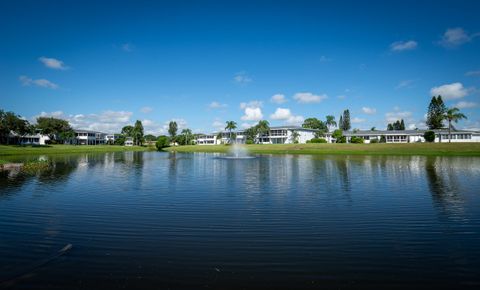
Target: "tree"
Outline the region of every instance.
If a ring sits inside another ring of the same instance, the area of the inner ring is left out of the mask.
[[[339,129],[343,130],[343,117],[344,116],[340,115],[338,126]]]
[[[405,130],[405,126],[404,121],[402,118],[400,122],[400,120],[398,120],[393,123],[389,123],[387,126],[387,130]]]
[[[328,115],[326,116],[326,120],[325,124],[327,125],[328,131],[329,133],[331,130],[331,128],[337,126],[337,124],[335,120],[335,117],[332,115]]]
[[[225,130],[229,130],[229,135],[230,143],[233,143],[232,136],[232,130],[236,129],[237,127],[237,126],[236,122],[232,121],[227,121],[226,124]]]
[[[127,125],[122,128],[121,134],[125,136],[126,137],[133,137],[134,133],[134,127],[130,125]]]
[[[41,132],[49,137],[51,141],[55,141],[59,140],[64,141],[73,136],[74,136],[73,130],[70,126],[69,122],[65,120],[51,117],[38,117],[36,126]]]
[[[141,121],[139,120],[138,119],[135,123],[133,130],[134,143],[141,146],[143,142],[144,138],[143,139],[144,133],[144,129]]]
[[[405,124],[403,119],[401,119],[400,128],[400,130],[405,130]]]
[[[449,144],[451,141],[451,135],[452,121],[456,123],[460,120],[463,119],[467,119],[467,117],[462,113],[460,113],[459,109],[455,107],[451,108],[449,108],[445,113],[444,118],[448,121],[449,139]]]
[[[351,126],[350,121],[350,114],[348,109],[346,109],[345,111],[344,109],[343,115],[341,127],[342,130],[346,131],[350,130]]]
[[[163,135],[161,136],[159,136],[155,145],[156,145],[157,150],[159,151],[166,147],[169,147],[170,141],[168,137]]]
[[[387,126],[387,130],[390,131],[394,130],[394,128],[392,124],[390,122]]]
[[[192,131],[190,129],[186,128],[181,131],[181,133],[184,139],[184,145],[190,145],[190,141],[192,140],[193,134],[192,136]]]
[[[270,130],[269,123],[267,120],[260,120],[256,126],[257,133],[261,134],[262,135],[266,135],[268,134]]]
[[[253,144],[255,140],[257,134],[257,130],[256,126],[254,126],[244,130],[244,133],[246,137],[246,141]]]
[[[427,142],[434,142],[435,138],[435,132],[433,131],[427,131],[424,133],[424,137]]]
[[[169,127],[168,131],[171,138],[171,142],[173,142],[175,146],[176,138],[176,136],[178,128],[177,123],[175,121],[171,121],[170,123],[169,121]]]
[[[158,138],[155,136],[151,134],[148,134],[144,136],[144,140],[146,141],[153,142],[151,141],[156,141]]]
[[[372,128],[369,130],[374,131],[376,130],[376,127],[370,127]]]
[[[316,118],[308,118],[306,119],[305,119],[302,125],[303,128],[315,129],[320,130],[328,130],[327,126],[326,125],[324,122]]]
[[[294,144],[297,144],[299,142],[298,139],[300,136],[299,132],[297,130],[293,130],[291,136],[292,139]]]
[[[12,112],[5,112],[2,110],[0,110],[0,143],[8,143],[8,138],[11,131],[19,135],[23,136],[29,133],[33,133],[34,129],[32,125],[30,125],[28,121],[23,119],[18,115]]]
[[[346,141],[345,135],[344,137],[343,135],[343,131],[340,129],[335,130],[332,134],[332,137],[336,139],[336,143],[345,143]]]
[[[437,97],[433,96],[430,103],[428,108],[426,124],[430,130],[439,129],[443,128],[443,126],[444,114],[447,112],[446,107],[440,95]]]

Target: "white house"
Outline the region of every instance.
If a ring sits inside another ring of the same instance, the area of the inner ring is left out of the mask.
[[[278,127],[270,127],[269,133],[262,135],[258,135],[255,142],[259,144],[289,144],[297,142],[302,144],[314,138],[315,138],[315,133],[319,131],[319,130],[304,128],[297,126],[280,126]],[[299,135],[295,139],[294,132],[295,132]]]
[[[106,140],[106,136],[107,134],[101,132],[88,130],[84,130],[78,129],[79,130],[74,130],[75,134],[75,141],[74,139],[75,144],[80,145],[96,145],[105,144]]]
[[[133,138],[131,137],[127,137],[124,143],[125,146],[132,146],[134,145]]]
[[[353,136],[363,138],[365,143],[370,143],[374,138],[380,141],[383,137],[386,143],[406,143],[425,142],[424,133],[430,130],[375,130],[373,131],[363,130],[353,131],[343,132],[343,134],[346,138],[348,144]],[[451,142],[480,142],[480,132],[464,130],[452,130],[451,135]],[[449,142],[449,137],[448,130],[443,129],[441,130],[431,130],[435,132],[435,143],[441,142],[442,143]],[[335,142],[333,138],[328,142]]]

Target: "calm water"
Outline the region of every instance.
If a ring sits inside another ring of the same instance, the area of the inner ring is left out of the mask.
[[[448,289],[475,288],[480,286],[480,158],[412,157],[298,156],[265,156],[248,160],[224,160],[213,154],[128,153],[91,154],[48,157],[55,165],[50,171],[34,176],[2,172],[0,178],[0,281],[10,281],[1,285],[18,288],[81,289],[129,288],[174,289],[344,289],[426,288],[430,286]],[[70,243],[74,247],[64,255],[50,260],[59,249]]]

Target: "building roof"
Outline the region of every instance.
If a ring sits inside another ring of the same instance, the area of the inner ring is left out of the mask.
[[[416,130],[363,130],[359,130],[354,132],[352,131],[343,131],[343,135],[346,136],[352,136],[367,135],[371,136],[386,135],[422,135],[426,132],[429,131],[433,131],[438,134],[439,133],[448,134],[448,130],[446,129],[441,129],[429,130],[423,129],[420,129]],[[467,130],[453,130],[450,132],[455,133],[477,133],[479,132]]]
[[[106,134],[106,133],[101,132],[92,130],[78,129],[74,129],[74,132],[77,133],[91,133]]]

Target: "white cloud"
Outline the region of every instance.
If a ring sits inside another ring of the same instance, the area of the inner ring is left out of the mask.
[[[404,121],[411,121],[412,117],[412,112],[406,111],[400,111],[398,107],[396,107],[395,109],[394,107],[394,112],[387,112],[385,115],[386,121],[389,123],[394,122],[398,120],[404,119]]]
[[[108,110],[98,114],[86,114],[66,115],[61,111],[57,111],[48,113],[44,112],[41,112],[40,115],[34,117],[32,121],[34,121],[38,116],[47,117],[52,117],[64,119],[68,121],[73,128],[78,129],[94,130],[103,132],[108,133],[120,133],[122,127],[128,125],[132,125],[133,120],[131,120],[133,113],[126,111],[116,111]]]
[[[323,55],[320,57],[320,62],[328,62],[332,61],[332,59],[327,57]]]
[[[255,101],[245,102],[240,103],[240,108],[243,109],[248,108],[246,107],[257,108],[262,107],[263,103],[261,101],[253,100]]]
[[[407,88],[411,88],[414,81],[415,80],[404,80],[400,82],[396,87],[396,89]]]
[[[152,107],[144,106],[146,107],[142,107],[140,110],[141,112],[146,114],[149,113],[153,111],[153,108]]]
[[[450,28],[446,30],[439,43],[443,46],[447,48],[452,48],[457,47],[471,41],[473,38],[479,35],[478,33],[470,35],[462,28],[458,27],[456,28]]]
[[[272,96],[270,100],[272,103],[281,104],[287,102],[287,101],[284,95],[282,94],[276,94]]]
[[[214,109],[226,108],[227,106],[227,104],[223,104],[219,102],[215,101],[214,101],[209,104],[209,108]]]
[[[326,94],[318,95],[313,94],[309,92],[299,92],[301,93],[296,93],[293,97],[297,102],[302,103],[318,103],[327,98],[327,96]]]
[[[59,86],[56,84],[46,79],[32,79],[26,76],[20,76],[19,79],[23,86],[28,86],[35,85],[41,87],[53,89],[57,89]]]
[[[256,125],[253,123],[249,123],[245,122],[243,123],[239,126],[243,129],[247,129],[252,127]]]
[[[346,98],[346,96],[344,95],[340,95],[338,96],[337,97],[337,98],[342,100]]]
[[[262,113],[261,108],[254,108],[248,107],[246,108],[245,109],[244,114],[241,118],[241,120],[248,121],[257,121],[262,119],[263,118],[263,114]]]
[[[63,61],[53,58],[48,58],[43,56],[38,59],[38,60],[43,63],[46,67],[53,69],[60,70],[67,70],[68,68],[64,63]]]
[[[408,40],[410,41],[397,41],[391,44],[390,46],[390,50],[394,52],[400,52],[404,51],[413,50],[418,46],[417,42],[413,40]]]
[[[304,122],[304,117],[302,116],[296,116],[291,113],[290,109],[286,108],[277,108],[275,112],[275,113],[270,115],[270,118],[274,120],[284,120],[286,124],[293,125],[298,125]]]
[[[135,46],[130,43],[125,43],[121,45],[121,49],[126,52],[130,52],[134,50]]]
[[[478,106],[478,104],[474,102],[462,101],[459,102],[454,105],[454,107],[461,109],[469,108],[473,108]]]
[[[366,121],[366,119],[355,117],[351,119],[351,122],[354,123],[362,123]]]
[[[187,122],[185,119],[181,118],[174,118],[172,119],[164,122],[162,133],[163,132],[165,135],[168,131],[169,127],[169,123],[173,121],[177,123],[177,127],[178,131],[177,134],[181,132],[181,130],[185,129],[188,127]]]
[[[464,74],[467,76],[480,76],[480,70],[476,70],[478,71],[469,71]]]
[[[212,122],[212,126],[215,130],[220,131],[224,130],[226,124],[219,119],[215,119],[213,123]]]
[[[462,83],[457,82],[455,83],[442,85],[437,87],[433,87],[430,91],[430,94],[433,96],[441,95],[443,99],[447,100],[452,99],[456,99],[461,98],[467,95],[469,91],[465,88],[464,88]]]
[[[374,108],[366,107],[362,107],[362,109],[363,113],[371,115],[376,113],[376,109]]]
[[[236,73],[233,79],[235,83],[239,84],[243,84],[244,85],[249,83],[253,81],[252,78],[245,72],[244,71]]]

